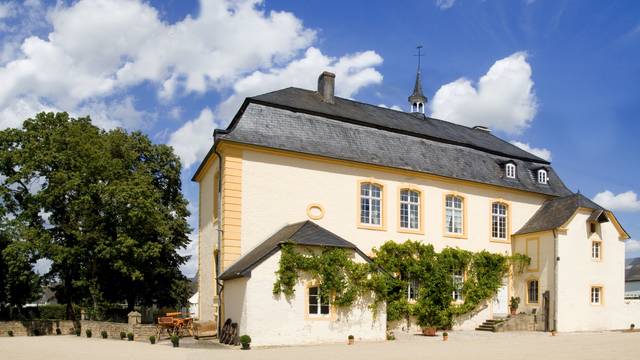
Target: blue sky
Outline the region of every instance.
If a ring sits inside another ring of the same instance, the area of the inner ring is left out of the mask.
[[[498,135],[551,158],[553,166],[572,190],[578,190],[614,211],[635,240],[627,242],[627,256],[640,256],[640,183],[636,179],[640,174],[640,116],[640,3],[636,1],[541,1],[446,0],[393,2],[383,1],[266,1],[262,2],[211,0],[125,1],[119,0],[67,1],[0,1],[0,128],[19,126],[21,120],[43,110],[64,110],[76,115],[91,115],[97,125],[107,129],[118,126],[145,131],[155,142],[172,144],[184,162],[184,192],[190,200],[197,199],[197,187],[188,180],[210,145],[212,128],[225,126],[244,97],[292,85],[313,88],[318,73],[326,68],[337,73],[337,94],[373,104],[405,108],[414,81],[416,64],[415,45],[423,45],[422,69],[424,90],[430,99],[430,114],[467,125],[486,124]],[[190,275],[195,271],[195,260],[183,269]],[[186,252],[194,255],[195,243]]]

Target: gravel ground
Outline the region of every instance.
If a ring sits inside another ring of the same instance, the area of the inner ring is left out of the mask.
[[[396,359],[486,359],[496,360],[533,359],[537,360],[566,359],[617,359],[637,359],[640,352],[640,332],[631,333],[615,332],[581,333],[562,333],[554,337],[546,333],[520,332],[506,333],[450,332],[449,341],[444,342],[441,337],[429,338],[417,335],[399,334],[397,340],[384,342],[359,342],[352,346],[344,344],[330,344],[293,347],[261,348],[245,351],[219,345],[213,341],[196,341],[184,338],[180,348],[172,348],[167,341],[154,345],[146,343],[82,338],[70,336],[16,337],[0,337],[0,359],[20,360],[25,359],[56,359],[108,360],[133,359],[139,360],[220,359],[302,360],[332,360],[347,359],[351,360]]]

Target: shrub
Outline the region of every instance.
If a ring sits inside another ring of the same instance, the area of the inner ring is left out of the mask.
[[[76,336],[79,336],[77,337],[81,336],[81,330],[80,328],[76,328],[75,331]]]
[[[348,339],[350,340],[354,340],[354,336],[352,335],[348,335]]]
[[[635,326],[636,325],[632,323],[631,325],[630,323],[630,329],[633,330],[634,330]]]
[[[387,340],[392,341],[396,339],[394,333],[390,331],[388,333],[387,331],[386,338]]]
[[[128,341],[133,341],[134,339],[134,334],[130,332],[126,334]]]
[[[172,335],[170,339],[172,344],[173,344],[173,347],[179,347],[179,343],[180,339],[179,336],[175,335]]]
[[[85,332],[87,338],[91,338],[92,336],[92,331],[91,329],[87,329]]]
[[[10,329],[7,333],[9,337],[13,337],[14,335],[13,331],[11,330]]]
[[[33,337],[34,336],[40,336],[41,334],[40,335],[40,330],[38,329],[33,329],[31,333]]]
[[[124,332],[120,332],[120,339],[122,340],[126,338],[127,336],[128,335]]]
[[[149,337],[149,340],[151,344],[155,344],[156,340],[155,335],[154,337],[153,335]]]
[[[251,337],[248,335],[244,335],[240,336],[239,340],[242,345],[250,344],[251,342]]]
[[[444,331],[446,332],[443,332],[443,337],[447,337],[448,336],[448,332]]]
[[[60,328],[56,328],[56,335],[61,335],[62,332]]]

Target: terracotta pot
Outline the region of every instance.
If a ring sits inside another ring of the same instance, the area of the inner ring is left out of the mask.
[[[443,334],[443,341],[447,341],[448,340],[448,336],[444,336]]]
[[[423,327],[422,330],[423,335],[428,336],[436,336],[437,328],[433,327]]]
[[[517,309],[515,308],[511,308],[510,311],[511,316],[516,316],[517,314]]]
[[[557,334],[557,331],[553,330],[552,332],[551,330],[551,335],[554,336],[558,335]]]
[[[348,341],[348,345],[352,345],[354,344],[354,340],[353,338],[349,338]]]

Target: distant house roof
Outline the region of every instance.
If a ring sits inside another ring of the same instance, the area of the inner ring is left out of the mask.
[[[550,166],[548,184],[540,184],[534,179],[533,169],[548,166],[548,162],[513,145],[485,131],[426,117],[420,113],[407,113],[336,97],[333,104],[322,101],[317,92],[295,88],[287,88],[247,99],[234,119],[226,130],[215,130],[215,146],[222,141],[227,141],[382,166],[408,170],[534,192],[554,196],[563,196],[571,193]],[[504,163],[508,161],[512,161],[518,166],[516,179],[505,178]],[[279,109],[280,114],[266,113],[263,107],[250,104],[255,104]],[[196,172],[194,180],[211,154],[212,149]]]
[[[628,261],[625,265],[625,282],[638,281],[640,281],[640,258],[636,258],[632,259],[628,259]]]
[[[241,277],[249,277],[253,268],[257,266],[272,255],[279,251],[282,244],[290,242],[294,244],[306,246],[316,246],[342,248],[352,249],[361,255],[364,259],[369,260],[367,256],[358,249],[355,245],[339,236],[310,221],[305,221],[285,226],[234,263],[218,277],[222,280],[228,280]]]
[[[560,227],[568,221],[579,208],[593,209],[588,221],[609,221],[601,216],[606,212],[606,210],[580,193],[576,193],[571,195],[552,199],[546,201],[520,230],[514,234],[519,235],[556,229]]]

